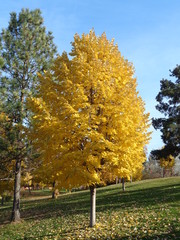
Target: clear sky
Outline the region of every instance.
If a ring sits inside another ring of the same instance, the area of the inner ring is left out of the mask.
[[[32,10],[36,8],[41,9],[46,28],[53,32],[54,40],[60,54],[64,50],[68,52],[72,49],[70,43],[73,39],[74,33],[88,33],[93,27],[97,35],[101,35],[104,31],[109,39],[114,38],[123,56],[133,63],[136,71],[135,75],[137,78],[139,92],[146,104],[146,111],[149,112],[151,117],[160,117],[159,113],[155,108],[156,102],[155,98],[159,91],[160,87],[160,80],[163,78],[169,78],[169,69],[173,69],[179,63],[180,51],[180,0],[1,0],[0,9],[0,28],[6,28],[10,17],[9,13],[13,11],[20,12],[22,8],[28,8]],[[159,148],[163,146],[160,136],[160,132],[152,129],[153,133],[151,142],[148,146],[148,151]]]

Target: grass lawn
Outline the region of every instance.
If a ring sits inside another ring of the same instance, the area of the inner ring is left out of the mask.
[[[21,214],[23,221],[17,224],[9,223],[12,205],[12,203],[7,203],[2,207],[0,207],[0,240],[27,239],[98,239],[102,240],[109,239],[165,239],[180,239],[180,177],[173,177],[162,179],[147,180],[131,183],[127,183],[126,188],[126,192],[122,192],[121,185],[113,185],[97,189],[97,223],[95,227],[91,228],[89,226],[90,196],[89,191],[84,191],[60,195],[57,201],[49,198],[47,192],[45,194],[46,198],[34,197],[26,198],[21,201]]]

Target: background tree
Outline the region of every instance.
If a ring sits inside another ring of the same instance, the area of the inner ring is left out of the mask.
[[[165,159],[166,158],[161,158],[160,161],[160,165],[163,169],[163,178],[165,175],[166,170],[171,170],[171,177],[172,175],[172,170],[174,166],[175,162],[175,160],[173,156],[171,155],[170,155]]]
[[[40,154],[40,158],[37,158],[36,161],[36,166],[37,166],[32,172],[32,182],[37,183],[41,185],[43,184],[44,185],[48,186],[52,188],[52,198],[54,199],[56,194],[58,185],[56,179],[57,179],[56,174],[56,165],[53,164],[54,162],[55,161],[47,162],[42,161],[41,156]]]
[[[7,157],[10,161],[15,159],[15,169],[14,196],[12,216],[12,221],[16,221],[20,220],[20,201],[21,163],[28,160],[28,155],[31,145],[28,140],[25,133],[25,128],[30,126],[31,113],[26,107],[26,100],[28,96],[35,94],[35,87],[38,83],[37,72],[41,72],[49,68],[56,52],[56,48],[53,42],[53,38],[51,32],[46,33],[46,30],[43,24],[43,19],[40,10],[37,9],[33,11],[26,9],[22,9],[18,16],[15,12],[10,14],[10,20],[7,29],[3,29],[0,36],[2,48],[0,51],[0,57],[2,57],[4,62],[2,70],[2,76],[0,80],[0,95],[2,102],[2,109],[8,116],[8,118],[11,123],[13,135],[10,142],[11,146],[6,153]]]
[[[96,185],[107,182],[107,174],[105,180],[103,177],[105,172],[110,172],[109,176],[120,176],[130,178],[133,168],[145,161],[144,156],[144,146],[147,142],[148,138],[147,130],[148,126],[148,114],[144,114],[144,104],[136,89],[136,79],[132,77],[134,72],[132,64],[123,58],[113,41],[108,41],[105,34],[97,37],[93,30],[90,33],[81,37],[77,33],[72,44],[71,60],[65,52],[56,59],[54,66],[51,71],[43,75],[39,75],[41,84],[38,89],[38,98],[31,98],[29,105],[30,105],[34,113],[33,129],[30,134],[35,146],[41,154],[40,157],[46,167],[51,165],[57,180],[58,184],[66,188],[70,188],[84,185],[90,187],[91,199],[91,207],[90,226],[95,225],[95,207]]]
[[[153,125],[155,129],[160,129],[162,136],[161,134],[162,139],[165,144],[164,148],[160,150],[156,150],[152,151],[152,154],[156,155],[160,158],[165,157],[165,158],[169,155],[177,156],[180,152],[180,67],[178,64],[175,69],[171,72],[171,76],[176,78],[175,82],[166,79],[162,79],[160,83],[161,84],[160,89],[160,91],[156,98],[158,102],[156,109],[166,116],[162,118],[153,119]]]
[[[156,156],[152,154],[150,154],[147,161],[144,164],[144,168],[142,173],[143,175],[143,179],[147,179],[160,178],[162,175],[162,169],[160,165],[160,161],[157,156]]]
[[[175,159],[175,163],[173,168],[173,172],[175,176],[180,176],[180,153]]]

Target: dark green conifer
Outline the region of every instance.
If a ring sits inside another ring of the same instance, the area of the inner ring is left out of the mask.
[[[171,155],[176,156],[180,153],[180,65],[179,65],[172,71],[171,72],[171,76],[177,78],[174,82],[170,80],[164,79],[161,80],[160,84],[160,91],[157,96],[156,99],[158,102],[156,109],[161,112],[165,116],[162,118],[153,119],[153,125],[155,129],[160,129],[162,136],[161,134],[162,139],[165,144],[164,148],[160,150],[156,150],[152,151],[152,154],[156,155],[159,157],[166,157],[171,154]]]

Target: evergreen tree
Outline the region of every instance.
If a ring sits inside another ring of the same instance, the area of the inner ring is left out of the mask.
[[[40,10],[38,9],[31,11],[27,9],[22,9],[18,16],[14,11],[10,15],[10,20],[7,29],[3,29],[0,36],[1,44],[0,57],[2,57],[4,62],[2,70],[2,75],[0,81],[0,95],[2,102],[2,108],[11,123],[11,134],[7,137],[9,137],[10,146],[6,152],[7,157],[10,161],[15,159],[15,169],[14,196],[12,216],[12,221],[16,221],[20,220],[20,197],[21,175],[21,162],[27,160],[29,151],[31,146],[26,136],[25,129],[30,126],[31,113],[26,107],[26,103],[27,97],[35,94],[35,87],[38,83],[37,72],[41,72],[48,69],[52,63],[54,56],[56,52],[56,48],[53,42],[53,37],[51,32],[46,32]]]
[[[155,129],[160,129],[160,130],[162,134],[161,136],[164,143],[165,143],[165,147],[159,150],[156,150],[152,151],[152,154],[156,155],[160,158],[165,157],[165,159],[169,155],[177,156],[180,152],[180,67],[179,65],[172,71],[171,72],[171,76],[176,78],[175,82],[166,79],[162,79],[160,83],[161,84],[160,91],[157,96],[156,99],[158,102],[156,109],[161,112],[165,116],[162,118],[153,119],[153,125]]]

